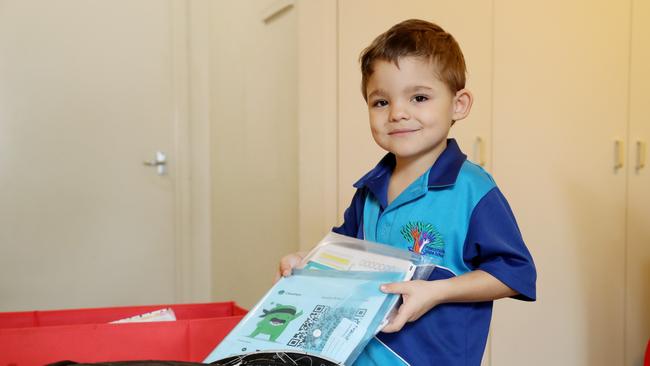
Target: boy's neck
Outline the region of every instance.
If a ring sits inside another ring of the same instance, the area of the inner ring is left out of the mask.
[[[388,202],[392,202],[399,194],[417,179],[430,169],[440,156],[447,146],[447,142],[445,141],[434,150],[425,155],[412,157],[401,157],[395,156],[396,162],[395,167],[392,173],[389,183]]]
[[[396,162],[395,167],[393,171],[393,175],[413,177],[412,181],[413,181],[430,169],[440,156],[447,146],[446,140],[437,146],[435,150],[431,151],[424,155],[411,157],[401,157],[395,156]]]

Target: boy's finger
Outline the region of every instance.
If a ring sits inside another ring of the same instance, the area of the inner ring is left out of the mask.
[[[287,262],[289,261],[283,260],[280,262],[279,273],[280,275],[285,277],[290,275],[292,267],[290,263]]]
[[[393,320],[388,323],[382,330],[382,332],[387,333],[392,333],[397,332],[402,329],[402,328],[405,324],[407,320],[406,316],[403,315],[405,314],[400,314],[398,313]]]
[[[385,293],[396,294],[403,294],[405,291],[405,287],[403,282],[396,282],[392,283],[384,284],[380,286],[380,290]]]
[[[283,274],[289,271],[289,275],[290,273],[292,268],[298,265],[301,259],[295,255],[291,255],[285,257],[281,259],[280,263],[280,267],[282,270]]]

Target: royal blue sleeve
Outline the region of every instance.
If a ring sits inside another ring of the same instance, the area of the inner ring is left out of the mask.
[[[536,269],[531,255],[524,242],[511,209],[505,198],[496,186],[484,196],[475,207],[471,217],[464,248],[464,260],[471,269],[479,269],[491,274],[512,289],[520,293],[513,298],[534,302],[536,298]]]
[[[357,189],[350,205],[344,212],[344,221],[341,226],[332,228],[333,232],[344,235],[361,239],[363,239],[363,209],[365,201],[365,189]]]

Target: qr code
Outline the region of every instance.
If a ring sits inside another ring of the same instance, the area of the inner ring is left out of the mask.
[[[358,324],[361,319],[362,318],[366,315],[367,309],[363,308],[358,308],[360,309],[357,309],[353,316],[353,321]]]
[[[334,331],[345,318],[357,324],[367,315],[367,309],[363,308],[357,308],[353,306],[339,306],[329,308],[327,312],[322,313],[310,326],[310,330],[304,334],[301,345],[303,349],[315,352],[321,352],[327,343],[328,340]]]
[[[323,305],[316,305],[313,311],[309,315],[305,321],[300,327],[287,344],[288,346],[295,347],[299,348],[303,346],[305,339],[315,324],[317,324],[320,318],[330,309],[329,306]]]

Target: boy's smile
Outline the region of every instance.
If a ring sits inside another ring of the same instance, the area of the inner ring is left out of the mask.
[[[454,95],[446,84],[437,77],[437,69],[433,63],[424,58],[408,56],[399,59],[399,67],[391,62],[381,60],[374,62],[372,74],[368,80],[367,89],[370,125],[373,137],[379,146],[395,155],[398,163],[413,163],[432,164],[446,147],[446,140],[453,121],[462,119],[466,116],[471,106],[471,95],[465,88]]]
[[[390,135],[400,136],[405,135],[412,132],[416,132],[420,130],[421,129],[413,129],[401,128],[397,128],[399,129],[395,129],[388,133]]]

